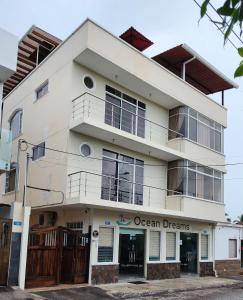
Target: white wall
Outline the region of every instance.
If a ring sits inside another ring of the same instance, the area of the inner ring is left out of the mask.
[[[8,77],[12,75],[16,69],[17,60],[18,42],[18,38],[14,35],[0,28],[0,78],[0,82],[1,82],[5,81]]]
[[[240,246],[241,239],[243,239],[243,228],[242,226],[238,226],[231,224],[226,224],[224,225],[222,224],[215,227],[215,260],[222,260],[229,259],[229,239],[237,239],[237,258],[235,259],[240,259],[241,255]]]

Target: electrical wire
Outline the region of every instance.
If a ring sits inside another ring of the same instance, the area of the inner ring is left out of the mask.
[[[53,148],[44,146],[37,145],[30,142],[28,142],[24,140],[22,140],[22,142],[32,146],[35,147],[43,148],[46,150],[52,151],[63,154],[72,155],[78,157],[80,157],[86,159],[96,160],[103,161],[103,158],[91,156],[86,157],[80,154],[66,151]],[[216,164],[204,165],[201,167],[221,167],[232,166],[243,165],[243,162],[237,162],[235,163]],[[157,167],[168,167],[168,165],[166,164],[151,164],[145,163],[142,165],[146,166]],[[188,167],[195,168],[195,165],[182,165],[178,167],[180,168],[183,167]],[[121,161],[121,163],[125,164],[129,164],[132,165],[132,163]],[[109,158],[106,159],[109,160]]]
[[[213,20],[209,15],[207,12],[206,15],[208,18],[217,28],[222,34],[224,37],[224,32]],[[232,46],[237,50],[238,50],[238,47],[230,40],[232,39],[227,38],[229,39],[227,39]],[[195,0],[193,0],[200,9],[201,7],[201,5]]]

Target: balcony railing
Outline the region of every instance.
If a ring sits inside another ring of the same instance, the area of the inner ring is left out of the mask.
[[[72,102],[72,119],[76,120],[80,118],[90,117],[96,120],[121,130],[146,139],[150,141],[156,142],[162,144],[166,144],[168,140],[168,132],[175,133],[179,136],[183,137],[183,135],[170,129],[166,126],[159,124],[148,119],[139,113],[135,113],[111,102],[86,92],[76,98]]]
[[[161,205],[162,210],[164,205],[167,194],[167,189],[137,183],[110,176],[84,171],[79,171],[68,175],[68,188],[67,195],[70,200],[75,199],[79,202],[83,202],[82,201],[90,203],[95,202],[96,205],[98,200],[101,206],[103,202],[101,201],[106,200],[114,202],[119,202],[138,205],[148,207],[158,207],[158,201]],[[181,194],[177,193],[179,195]]]

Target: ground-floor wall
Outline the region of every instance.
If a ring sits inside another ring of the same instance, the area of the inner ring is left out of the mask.
[[[70,226],[75,230],[81,230],[74,227],[78,224],[82,224],[81,228],[84,233],[91,232],[90,245],[90,256],[89,279],[89,284],[97,284],[114,283],[124,279],[141,278],[149,280],[172,278],[180,277],[181,273],[185,271],[189,273],[196,273],[200,276],[222,276],[238,274],[240,269],[240,242],[242,237],[239,229],[235,229],[225,230],[207,222],[192,221],[181,218],[175,218],[167,216],[162,217],[158,216],[108,210],[77,207],[69,207],[71,206],[45,210],[32,210],[30,221],[30,227],[32,228],[40,226],[41,215],[48,216],[49,212],[55,213],[55,222],[54,226]],[[185,246],[193,238],[195,243],[194,253],[187,252],[189,262],[195,256],[195,262],[194,269],[187,269],[186,264],[183,260],[182,254]],[[143,253],[138,262],[141,272],[135,275],[133,269],[136,249],[131,249],[134,237],[140,241],[140,250],[143,249]],[[229,258],[228,254],[228,245],[229,239],[237,238],[237,254],[235,258]],[[124,255],[128,257],[129,261],[123,266]],[[130,265],[125,271],[129,270],[128,275],[123,269]],[[123,243],[121,237],[126,238],[129,236]],[[126,246],[121,248],[122,243]],[[219,250],[221,249],[223,244],[224,250]]]
[[[213,276],[213,225],[207,223],[190,221],[182,219],[174,219],[170,217],[159,217],[147,215],[124,213],[100,210],[94,210],[93,213],[91,248],[91,282],[96,284],[105,283],[117,282],[120,278],[124,278],[123,273],[121,270],[122,256],[121,251],[130,251],[132,256],[132,250],[121,248],[121,235],[127,232],[131,232],[130,239],[132,239],[132,235],[141,234],[141,229],[144,234],[144,240],[143,273],[138,276],[149,280],[158,279],[175,278],[180,277],[181,271],[181,250],[183,246],[183,242],[180,236],[181,233],[185,233],[190,240],[192,233],[196,236],[196,260],[195,272],[202,276]],[[104,246],[107,246],[107,250],[111,253],[106,256]],[[207,236],[207,245],[201,245]],[[134,277],[132,273],[127,277]],[[111,235],[109,237],[105,236],[107,234]],[[108,228],[107,232],[103,230]],[[106,241],[109,244],[105,245]],[[202,242],[202,235],[204,238]]]
[[[226,277],[231,276],[239,275],[242,271],[243,263],[243,226],[241,225],[225,223],[218,223],[215,229],[215,270],[216,276]]]

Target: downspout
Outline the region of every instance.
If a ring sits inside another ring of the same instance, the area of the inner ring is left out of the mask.
[[[218,278],[217,270],[215,268],[215,241],[216,243],[215,238],[215,232],[217,224],[216,226],[215,223],[212,227],[212,238],[213,240],[212,244],[212,248],[213,258],[212,256],[213,260],[213,270],[216,278],[217,276]]]
[[[196,56],[193,56],[193,57],[184,62],[183,61],[182,70],[181,78],[185,81],[186,77],[186,65],[196,59]]]

